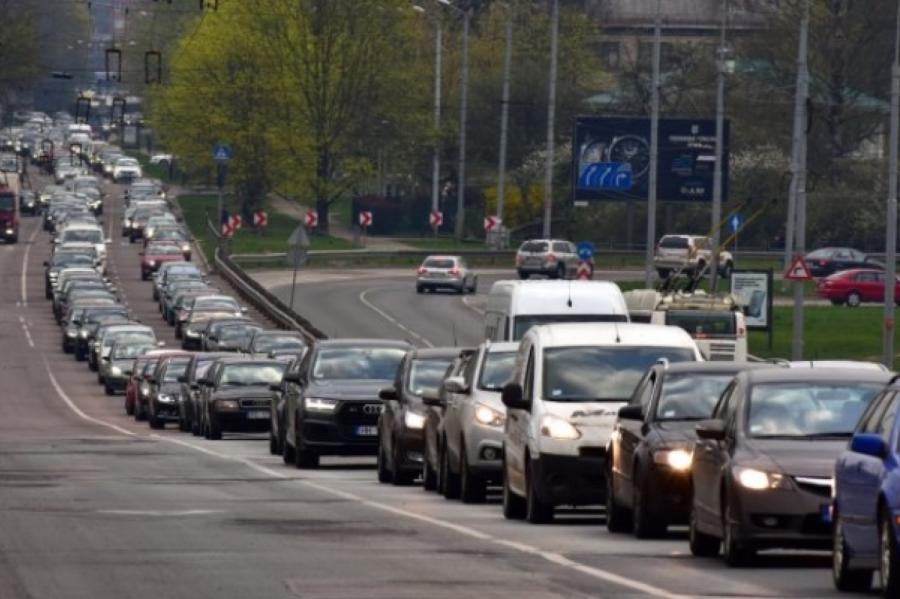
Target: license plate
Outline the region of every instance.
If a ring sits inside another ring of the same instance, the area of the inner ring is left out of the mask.
[[[376,426],[357,426],[355,430],[357,436],[377,436],[378,431]]]
[[[828,524],[832,524],[832,510],[830,504],[822,504],[820,507],[820,514],[822,522]]]
[[[257,410],[253,411],[249,411],[246,418],[255,420],[258,419],[268,419],[270,416],[269,412],[264,410]]]

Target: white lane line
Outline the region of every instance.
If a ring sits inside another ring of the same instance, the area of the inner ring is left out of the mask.
[[[482,316],[487,312],[479,307],[474,306],[470,304],[470,298],[473,298],[475,296],[463,296],[461,299],[462,304],[467,308],[473,311]]]
[[[22,327],[27,341],[30,347],[33,348],[35,347],[28,325],[24,317],[20,315],[19,318]]]
[[[370,302],[367,297],[369,293],[388,288],[375,288],[368,289],[360,293],[359,298],[364,305],[378,314],[383,318],[409,335],[418,340],[424,345],[428,347],[436,347],[433,343],[421,335],[411,329]]]
[[[23,258],[21,276],[21,301],[22,307],[27,307],[28,303],[27,292],[27,283],[28,261],[31,247],[34,242],[37,235],[41,229],[36,227],[35,229],[29,237],[23,254]]]
[[[176,438],[152,434],[152,438],[186,447],[221,459],[242,464],[261,473],[271,477],[299,484],[330,495],[402,517],[415,520],[452,531],[477,540],[491,543],[526,554],[539,557],[560,567],[578,572],[589,577],[652,596],[668,599],[683,599],[687,596],[674,593],[658,587],[621,576],[613,572],[572,560],[559,553],[543,550],[535,546],[494,536],[470,527],[372,500],[316,482],[288,475],[283,471],[279,471],[256,463],[249,459],[228,455]]]

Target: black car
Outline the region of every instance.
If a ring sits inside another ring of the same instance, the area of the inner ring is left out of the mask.
[[[282,454],[285,463],[293,463],[299,468],[316,468],[322,455],[376,455],[378,447],[378,418],[382,408],[379,391],[393,382],[401,360],[411,346],[403,341],[342,339],[317,341],[299,364],[285,374],[285,425]]]
[[[426,490],[436,490],[442,494],[448,489],[446,475],[442,480],[442,461],[443,455],[440,447],[443,436],[443,423],[447,403],[446,398],[446,391],[442,385],[436,402],[427,397],[422,400],[427,406],[425,413],[425,423],[423,429],[423,458],[422,473],[423,485]],[[447,370],[444,374],[444,379],[452,377],[463,376],[475,354],[475,351],[465,350],[452,360]]]
[[[160,359],[153,373],[148,381],[150,385],[150,391],[147,403],[147,417],[150,428],[155,429],[163,429],[166,422],[178,422],[180,415],[180,405],[183,401],[181,384],[178,379],[184,374],[191,356],[168,356]]]
[[[45,285],[45,299],[53,299],[53,288],[59,274],[63,269],[76,267],[93,269],[95,266],[95,257],[94,252],[86,251],[70,251],[56,251],[50,259],[44,262],[45,271],[44,275]]]
[[[697,363],[659,364],[652,367],[637,386],[629,404],[620,409],[608,453],[609,466],[607,490],[607,528],[612,532],[633,531],[636,536],[644,538],[664,535],[669,525],[687,523],[691,502],[691,478],[692,450],[697,437],[695,432],[696,422],[709,418],[722,392],[738,372],[756,368],[773,368],[771,364],[739,362],[709,362]]]
[[[221,358],[208,369],[205,377],[199,381],[204,388],[201,392],[201,429],[205,437],[212,440],[221,439],[223,432],[237,431],[256,432],[268,431],[270,423],[271,386],[282,379],[287,364],[279,361],[250,359],[244,357]]]
[[[891,379],[891,373],[869,369],[834,368],[774,368],[740,372],[724,391],[710,419],[697,424],[692,469],[693,502],[689,518],[689,545],[694,556],[716,556],[721,548],[728,565],[741,565],[750,561],[758,550],[771,548],[828,549],[832,544],[831,499],[835,462],[846,445],[866,407]]]
[[[282,455],[285,423],[285,388],[287,384],[284,379],[270,386],[271,393],[269,447],[271,455]],[[302,360],[303,355],[281,356],[273,356],[270,351],[269,358],[287,363],[286,373],[296,369]]]
[[[460,348],[434,348],[430,349],[414,349],[407,353],[400,365],[393,386],[382,389],[379,394],[384,406],[378,421],[378,482],[391,482],[396,485],[409,484],[423,469],[424,431],[428,408],[422,399],[426,397],[437,397],[446,372],[452,361],[460,355]]]
[[[255,332],[264,329],[261,325],[247,318],[239,318],[230,317],[221,319],[210,320],[200,334],[200,344],[203,351],[232,352],[237,352]]]
[[[884,264],[872,259],[862,252],[853,248],[837,247],[827,247],[812,251],[806,255],[804,259],[813,277],[825,277],[840,271],[859,268],[865,268],[884,269]]]
[[[22,190],[19,198],[20,206],[20,210],[23,214],[34,215],[38,214],[40,210],[40,204],[37,192],[30,190]]]
[[[101,323],[110,322],[127,322],[129,318],[128,309],[120,305],[110,305],[103,304],[79,306],[69,310],[70,318],[63,332],[63,351],[74,353],[77,361],[83,361],[87,355],[89,341]]]
[[[232,352],[205,352],[203,353],[193,353],[184,372],[179,378],[182,400],[179,405],[179,429],[186,432],[190,431],[196,436],[201,435],[200,424],[200,390],[199,380],[204,378],[207,371],[218,359],[233,356]]]

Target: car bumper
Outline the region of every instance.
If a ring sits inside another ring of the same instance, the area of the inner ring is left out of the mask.
[[[803,490],[781,490],[753,491],[738,489],[733,495],[738,511],[736,536],[740,541],[758,548],[776,547],[781,548],[793,548],[826,549],[832,546],[832,525],[830,519],[830,497],[824,494],[820,495]]]
[[[373,418],[371,423],[363,422],[353,422],[306,414],[300,428],[303,443],[321,455],[373,456],[377,454],[379,440],[377,435],[360,435],[358,427],[365,426],[377,430],[377,417]]]
[[[107,375],[105,378],[105,383],[111,388],[117,391],[125,391],[127,388],[128,382],[130,375],[120,376],[115,376]]]
[[[268,409],[259,408],[255,408],[251,410],[242,409],[238,411],[216,411],[216,416],[219,426],[222,431],[242,432],[265,432],[270,430],[271,417]],[[175,406],[174,419],[178,421],[178,409],[177,404],[172,404]],[[258,414],[260,417],[251,417],[251,412]]]
[[[411,429],[404,427],[397,440],[398,445],[397,452],[399,455],[400,463],[393,466],[405,471],[416,472],[420,471],[423,463],[424,449],[424,429]]]
[[[565,456],[549,454],[540,454],[539,458],[533,463],[534,489],[540,501],[556,505],[594,505],[604,503],[606,486],[606,457]]]
[[[491,429],[474,425],[471,429],[464,431],[468,463],[469,468],[483,478],[499,481],[502,477],[502,463],[503,429]]]
[[[649,473],[648,487],[646,496],[642,495],[642,499],[652,512],[656,514],[670,524],[687,524],[692,501],[692,483],[690,470],[681,472],[666,468],[653,468]]]
[[[448,288],[459,289],[463,287],[465,283],[463,279],[459,278],[441,277],[442,278],[426,277],[418,277],[415,284],[419,287],[440,288]]]

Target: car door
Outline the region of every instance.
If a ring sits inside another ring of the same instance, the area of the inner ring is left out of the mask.
[[[724,442],[698,438],[695,444],[692,471],[694,495],[694,505],[699,523],[706,529],[718,529],[720,520],[719,515],[719,507],[720,493],[718,488],[713,487],[719,483],[720,477],[720,470],[723,457]],[[738,399],[739,387],[733,382],[724,392],[713,413],[712,419],[727,422],[734,414]]]
[[[469,398],[469,394],[452,393],[448,391],[445,396],[446,400],[444,423],[444,437],[450,463],[461,464],[462,417]],[[477,362],[471,354],[461,359],[457,376],[463,376],[470,393],[472,388],[472,380]],[[482,352],[487,352],[483,348]]]
[[[522,496],[525,492],[525,456],[528,445],[531,411],[523,409],[508,409],[505,427],[504,444],[504,457],[506,464],[506,470],[510,487]],[[534,409],[534,392],[535,350],[527,340],[522,349],[526,356],[525,367],[518,381],[523,390],[523,397],[532,401],[531,410]]]
[[[876,280],[875,273],[867,272],[863,272],[854,274],[854,282],[859,291],[863,301],[868,302],[875,302],[883,299],[883,287],[879,288]]]
[[[618,449],[613,451],[614,472],[616,479],[614,486],[617,498],[625,505],[630,505],[633,498],[634,465],[636,449],[643,438],[644,420],[619,420],[616,438],[618,442]],[[640,405],[645,416],[659,376],[655,369],[651,369],[637,388],[629,405]]]
[[[296,429],[300,425],[297,420],[303,400],[305,386],[309,383],[309,371],[313,364],[315,351],[309,351],[302,361],[298,369],[298,378],[299,382],[286,382],[285,390],[284,409],[284,425],[285,443],[289,444],[293,446],[296,438]]]
[[[393,383],[393,388],[396,394],[395,399],[382,400],[383,406],[378,421],[378,430],[381,444],[384,450],[384,456],[392,456],[395,437],[402,419],[402,399],[406,380],[409,375],[411,351],[402,360]]]

